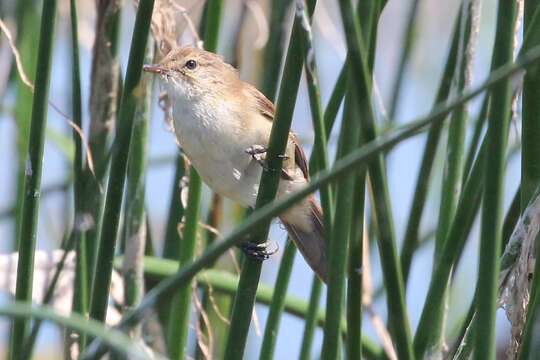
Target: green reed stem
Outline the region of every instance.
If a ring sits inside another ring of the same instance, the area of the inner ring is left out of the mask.
[[[31,301],[32,297],[33,275],[34,255],[36,243],[39,212],[39,205],[45,135],[47,116],[48,99],[53,43],[53,38],[57,8],[57,0],[53,0],[43,3],[35,83],[28,145],[26,162],[25,167],[22,208],[18,242],[18,265],[15,297],[16,301]],[[27,319],[16,319],[13,323],[9,353],[10,359],[18,359],[29,324]]]
[[[117,142],[112,151],[111,167],[106,196],[103,221],[100,233],[100,241],[97,259],[96,275],[92,284],[92,296],[90,310],[90,316],[96,320],[104,321],[106,315],[112,268],[112,263],[115,251],[118,228],[123,196],[128,156],[133,130],[133,121],[137,104],[139,100],[135,92],[140,80],[153,8],[155,0],[141,0],[137,12],[125,81],[118,119]]]
[[[401,269],[399,265],[394,233],[391,207],[386,178],[384,160],[382,156],[370,164],[369,169],[370,178],[374,191],[374,210],[378,225],[377,228],[379,232],[378,237],[383,273],[388,294],[388,307],[390,330],[396,335],[395,340],[398,356],[402,359],[409,359],[413,358],[408,317],[405,302],[405,297]],[[350,0],[340,0],[340,8],[348,45],[352,72],[354,76],[359,98],[364,102],[360,109],[362,132],[367,141],[375,140],[377,136],[373,111],[370,101],[371,97],[371,80],[368,69],[366,52],[360,29],[352,11]]]
[[[512,95],[510,81],[503,81],[494,86],[492,90],[491,104],[489,112],[486,149],[490,159],[486,164],[485,171],[485,184],[483,197],[482,218],[480,241],[477,311],[478,320],[477,324],[474,359],[491,359],[495,357],[495,315],[498,301],[497,294],[501,240],[502,220],[502,198],[504,190],[504,165]],[[497,28],[492,66],[496,68],[512,61],[514,29],[516,8],[516,4],[512,2],[500,1],[498,7]]]
[[[322,355],[322,359],[336,359],[338,355],[340,321],[343,311],[348,241],[350,236],[354,198],[355,173],[351,172],[347,177],[341,179],[336,194],[336,211],[332,237],[333,241],[329,243],[328,255],[329,267],[326,314],[327,312],[327,321],[324,328],[324,337]],[[359,98],[353,87],[349,85],[349,92],[345,101],[345,107],[340,138],[341,157],[345,156],[351,152],[358,146],[360,135],[360,127],[356,124],[358,112],[355,105]]]
[[[413,197],[410,209],[401,252],[401,264],[405,285],[407,282],[413,255],[419,244],[419,228],[426,202],[434,161],[439,143],[442,130],[442,124],[430,127],[425,144],[419,172],[417,178]],[[460,18],[459,16],[454,28],[451,46],[446,62],[444,70],[433,107],[444,102],[449,96],[457,60],[460,34]]]
[[[410,59],[410,54],[414,43],[415,29],[417,22],[419,0],[412,0],[412,2],[408,9],[406,27],[401,40],[402,46],[398,65],[394,83],[393,82],[392,93],[389,108],[389,121],[394,122],[398,103],[400,96],[406,64]]]
[[[187,338],[189,330],[189,323],[192,292],[191,284],[187,284],[181,287],[173,299],[168,322],[167,341],[170,359],[177,359],[182,360],[186,357]],[[179,247],[179,259],[180,267],[193,261],[196,246],[201,197],[202,181],[193,165],[190,169],[189,182],[188,203],[186,209],[186,217],[183,232],[183,237]],[[219,29],[223,4],[221,0],[210,0],[207,4],[205,21],[204,42],[206,50],[213,52],[217,52],[217,47],[219,35]]]
[[[434,263],[437,263],[452,221],[454,217],[462,185],[464,153],[464,149],[468,112],[467,103],[453,112],[448,131],[448,141],[446,149],[446,157],[441,188],[441,199],[435,241]],[[456,88],[460,94],[470,83],[468,76],[471,58],[468,50],[474,40],[473,18],[474,4],[471,2],[460,7],[460,24],[459,33],[460,41],[458,58],[455,72]],[[448,302],[448,290],[443,295],[439,304],[438,316],[431,326],[430,338],[428,342],[429,352],[440,353],[444,343],[446,319],[445,315]]]
[[[277,90],[283,55],[283,41],[286,34],[285,27],[287,10],[290,2],[286,0],[272,0],[270,8],[270,13],[269,36],[264,52],[263,62],[264,66],[263,76],[261,86],[261,90],[266,97],[272,101],[275,99]]]
[[[140,349],[138,345],[134,344],[131,339],[120,331],[109,328],[102,323],[91,319],[87,319],[85,316],[75,313],[70,314],[70,316],[59,315],[56,311],[49,307],[38,305],[32,305],[21,302],[12,302],[0,306],[0,316],[4,316],[28,320],[32,318],[49,321],[80,333],[84,333],[101,340],[105,344],[112,349],[122,352],[132,359],[150,359],[145,352]]]

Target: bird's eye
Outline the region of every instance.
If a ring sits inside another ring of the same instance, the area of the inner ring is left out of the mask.
[[[197,62],[195,60],[191,59],[189,60],[185,63],[185,67],[190,70],[194,70],[197,66]]]

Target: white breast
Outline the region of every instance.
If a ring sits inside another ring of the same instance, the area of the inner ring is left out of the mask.
[[[241,123],[232,110],[226,107],[226,103],[219,101],[217,106],[212,107],[206,106],[196,99],[187,100],[183,97],[175,97],[173,101],[173,113],[175,132],[181,147],[203,179],[213,190],[240,203],[245,206],[254,206],[261,173],[260,165],[252,161],[251,157],[245,153],[245,149],[254,144],[248,132],[244,131],[239,127]]]

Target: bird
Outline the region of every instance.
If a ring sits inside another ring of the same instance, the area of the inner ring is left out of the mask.
[[[198,48],[185,46],[173,48],[159,63],[143,65],[143,70],[158,75],[172,107],[172,125],[179,145],[204,182],[215,192],[246,207],[255,208],[261,175],[265,168],[265,158],[275,112],[274,104],[269,100],[254,86],[240,79],[238,71],[217,54]],[[322,281],[326,282],[328,270],[322,211],[314,196],[311,195],[280,214],[279,218],[307,263]],[[304,152],[295,134],[289,132],[276,198],[280,198],[301,188],[309,182],[308,166]],[[266,247],[247,242],[242,248],[246,254],[262,261],[273,253]]]

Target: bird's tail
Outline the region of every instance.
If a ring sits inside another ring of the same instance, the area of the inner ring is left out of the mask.
[[[308,199],[309,206],[308,219],[311,222],[310,226],[302,226],[288,222],[282,216],[281,219],[293,241],[309,265],[322,281],[327,282],[328,264],[326,254],[326,245],[324,235],[324,230],[322,210],[313,197]]]

